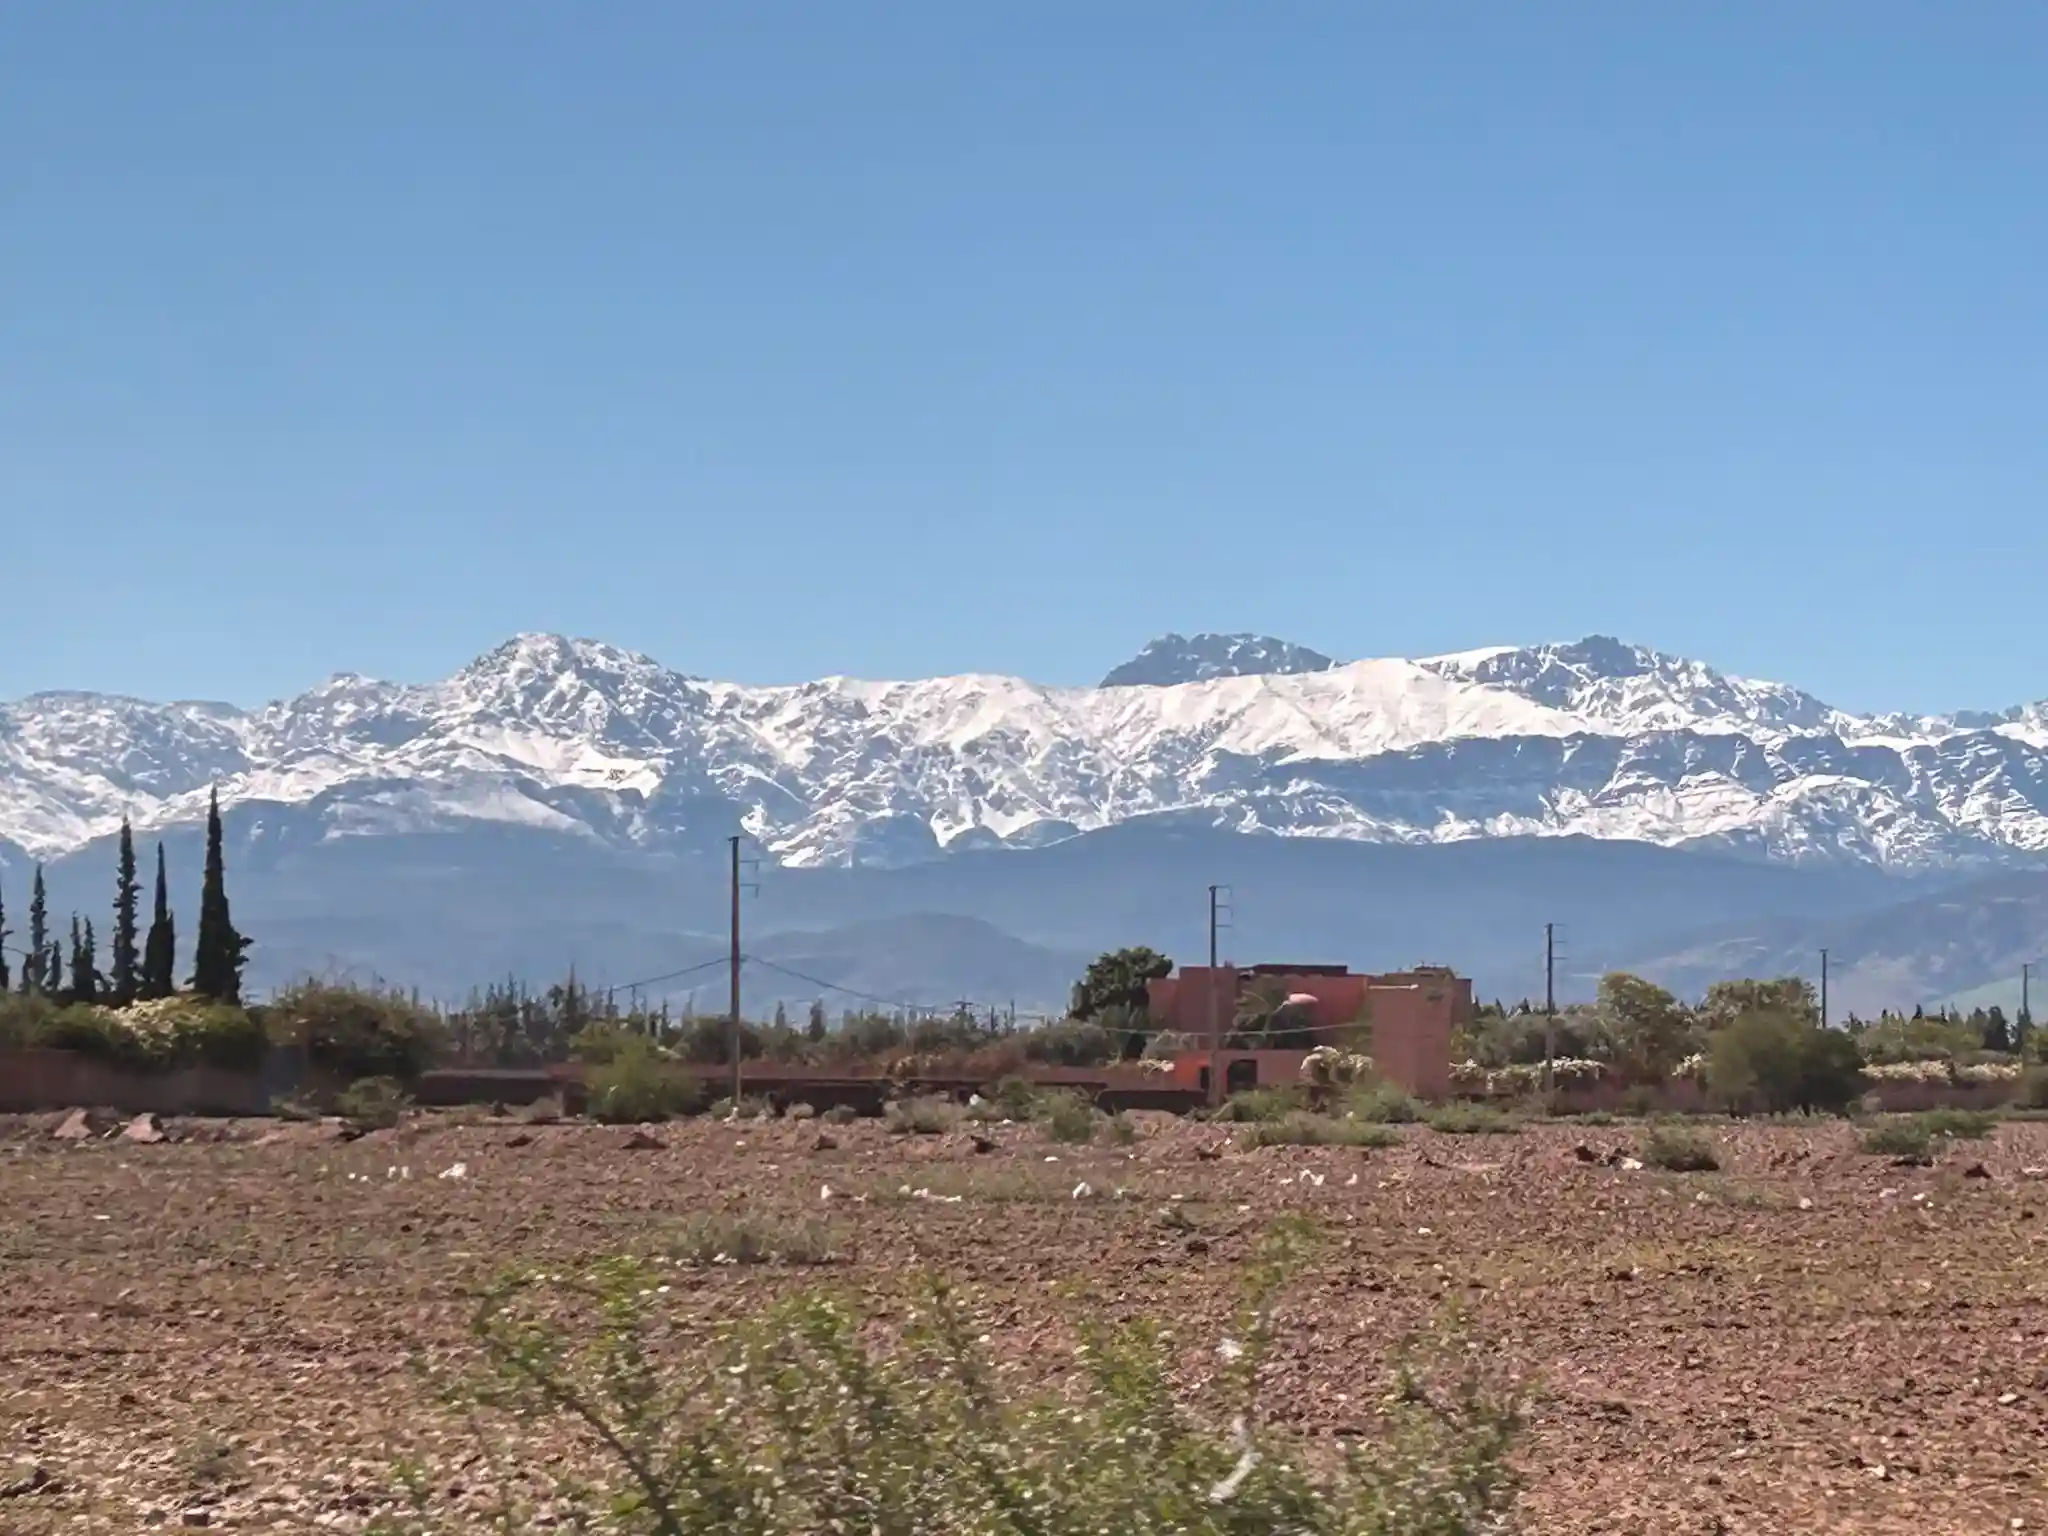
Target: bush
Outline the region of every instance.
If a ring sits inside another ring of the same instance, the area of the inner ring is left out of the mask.
[[[1216,1121],[1228,1123],[1259,1123],[1276,1121],[1288,1115],[1307,1110],[1308,1104],[1305,1092],[1293,1087],[1251,1089],[1233,1095],[1217,1108],[1212,1117]]]
[[[265,1025],[238,1007],[202,1002],[173,1016],[166,1036],[171,1063],[204,1065],[232,1072],[250,1073],[260,1070],[270,1044]]]
[[[1324,1146],[1374,1149],[1397,1145],[1400,1140],[1400,1133],[1387,1125],[1348,1119],[1338,1119],[1305,1111],[1295,1111],[1274,1120],[1247,1123],[1238,1133],[1239,1145],[1249,1150],[1269,1146]]]
[[[926,1097],[894,1102],[886,1110],[888,1128],[892,1134],[936,1135],[950,1130],[957,1121],[958,1113],[953,1105],[942,1099]]]
[[[1094,1107],[1079,1094],[1063,1091],[1044,1094],[1040,1101],[1037,1119],[1045,1135],[1053,1142],[1078,1145],[1090,1143],[1095,1137],[1097,1116]]]
[[[687,1263],[751,1265],[776,1262],[792,1265],[814,1266],[832,1263],[838,1254],[830,1233],[820,1222],[809,1220],[792,1225],[767,1225],[728,1215],[704,1215],[688,1221],[670,1250],[671,1257]]]
[[[1374,1087],[1352,1094],[1341,1102],[1342,1112],[1357,1120],[1385,1124],[1414,1123],[1422,1118],[1423,1107],[1417,1100],[1393,1084],[1382,1083]]]
[[[1931,1137],[1942,1137],[1958,1140],[1975,1140],[1990,1136],[1996,1128],[1997,1116],[1987,1111],[1943,1107],[1926,1111],[1916,1117],[1917,1123]]]
[[[1699,1134],[1671,1127],[1653,1127],[1646,1138],[1640,1156],[1644,1164],[1672,1172],[1710,1172],[1719,1170],[1719,1159],[1710,1142]]]
[[[1015,1039],[1027,1059],[1053,1065],[1076,1067],[1101,1066],[1120,1057],[1120,1042],[1096,1023],[1070,1019],[1021,1033]]]
[[[998,1364],[982,1323],[943,1286],[932,1285],[900,1326],[875,1329],[855,1310],[809,1295],[704,1335],[663,1294],[658,1271],[616,1260],[585,1277],[552,1284],[534,1275],[505,1282],[487,1297],[473,1325],[474,1371],[464,1397],[479,1445],[510,1453],[467,1457],[461,1497],[482,1493],[510,1529],[523,1527],[526,1499],[547,1498],[563,1526],[608,1534],[726,1530],[773,1536],[841,1529],[915,1536],[1032,1531],[1037,1536],[1248,1536],[1269,1531],[1348,1532],[1360,1536],[1470,1536],[1509,1529],[1517,1484],[1509,1463],[1525,1419],[1522,1396],[1486,1349],[1446,1328],[1411,1343],[1397,1360],[1397,1383],[1375,1432],[1335,1457],[1270,1427],[1257,1397],[1276,1281],[1261,1281],[1233,1331],[1243,1346],[1197,1402],[1177,1394],[1164,1329],[1147,1322],[1116,1329],[1084,1320],[1078,1376],[1028,1396]],[[440,1516],[443,1483],[439,1475],[418,1479],[422,1516]]]
[[[2048,1110],[2048,1067],[2035,1066],[2023,1073],[2014,1101],[2015,1107],[2030,1110]]]
[[[390,1077],[361,1078],[345,1087],[336,1097],[336,1110],[351,1126],[360,1131],[387,1129],[398,1125],[412,1102],[403,1084]]]
[[[1109,1140],[1113,1145],[1127,1147],[1135,1144],[1140,1137],[1136,1124],[1127,1113],[1120,1111],[1108,1117],[1106,1123]]]
[[[1740,1014],[1714,1036],[1707,1054],[1707,1080],[1710,1091],[1730,1111],[1743,1114],[1801,1112],[1841,1113],[1857,1100],[1863,1090],[1862,1061],[1856,1041],[1845,1032],[1823,1027],[1794,1012],[1760,1007]]]
[[[589,1065],[603,1065],[613,1060],[629,1041],[646,1038],[639,1033],[625,1028],[614,1022],[597,1022],[585,1026],[569,1042],[570,1059]]]
[[[33,1044],[45,1049],[64,1050],[130,1071],[145,1071],[169,1066],[168,1041],[143,1035],[113,1012],[89,1005],[70,1005],[44,1015],[34,1028]]]
[[[309,982],[284,992],[267,1008],[271,1032],[302,1043],[309,1067],[345,1081],[368,1077],[388,1077],[409,1083],[430,1065],[438,1051],[440,1034],[435,1017],[401,994],[321,983]]]
[[[1861,1138],[1861,1149],[1867,1154],[1905,1159],[1924,1164],[1932,1160],[1932,1137],[1924,1127],[1910,1120],[1891,1120],[1866,1129]]]
[[[1432,1130],[1452,1135],[1517,1134],[1522,1128],[1521,1121],[1495,1107],[1482,1104],[1454,1103],[1430,1111],[1424,1118],[1424,1123]]]
[[[649,1041],[638,1039],[625,1043],[609,1062],[591,1070],[586,1077],[587,1107],[592,1118],[608,1124],[629,1124],[661,1121],[697,1112],[705,1102],[706,1090],[696,1077],[682,1067],[659,1056]]]

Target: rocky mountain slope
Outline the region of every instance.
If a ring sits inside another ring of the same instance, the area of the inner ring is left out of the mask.
[[[0,832],[34,857],[53,858],[108,834],[125,812],[145,830],[197,820],[212,785],[230,806],[297,808],[296,835],[336,839],[493,826],[565,835],[608,848],[649,852],[698,850],[742,827],[787,867],[901,866],[978,848],[1032,846],[1166,814],[1236,831],[1408,845],[1563,834],[1735,851],[1780,862],[1920,872],[2031,865],[2048,857],[2048,704],[1987,716],[1855,716],[1788,686],[1726,676],[1703,664],[1604,639],[1098,689],[1059,689],[994,675],[760,688],[693,678],[601,642],[525,634],[435,684],[403,685],[346,675],[258,710],[61,692],[0,705]],[[1153,655],[1220,671],[1255,659],[1293,668],[1326,659],[1259,637],[1196,637]]]

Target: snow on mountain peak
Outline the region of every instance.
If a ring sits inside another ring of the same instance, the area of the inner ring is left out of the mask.
[[[631,847],[694,846],[743,825],[787,864],[827,864],[931,858],[955,839],[1031,844],[1148,815],[1187,814],[1270,834],[1426,842],[1489,836],[1566,834],[1734,845],[1777,857],[1925,865],[2048,854],[2048,706],[1977,719],[1856,718],[1782,684],[1751,680],[1609,637],[1344,664],[1278,640],[1244,635],[1165,636],[1101,689],[1060,689],[995,675],[757,687],[687,678],[640,654],[591,640],[525,633],[485,653],[442,682],[406,686],[347,674],[255,711],[76,694],[45,694],[0,707],[0,834],[44,856],[109,833],[126,813],[142,828],[197,819],[213,785],[227,802],[317,806],[331,837],[485,821],[540,827]]]

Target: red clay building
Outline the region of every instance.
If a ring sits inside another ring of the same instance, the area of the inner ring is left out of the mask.
[[[1350,973],[1347,967],[1267,964],[1243,968],[1184,967],[1174,976],[1148,983],[1151,1025],[1184,1035],[1195,1045],[1193,1071],[1206,1064],[1213,1026],[1229,1033],[1242,991],[1258,982],[1278,982],[1321,1043],[1346,1045],[1362,1025],[1370,1029],[1371,1052],[1383,1076],[1419,1097],[1441,1097],[1449,1091],[1450,1039],[1455,1028],[1472,1014],[1472,983],[1443,967],[1421,966],[1406,972],[1377,975]],[[1238,1058],[1252,1059],[1258,1079],[1271,1082],[1285,1064],[1269,1058],[1288,1057],[1297,1069],[1301,1053],[1225,1051],[1224,1060],[1232,1087],[1251,1074],[1230,1064]]]

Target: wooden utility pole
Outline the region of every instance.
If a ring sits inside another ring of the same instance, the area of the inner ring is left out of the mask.
[[[742,1096],[741,983],[742,963],[740,929],[741,907],[741,835],[734,835],[729,838],[731,859],[730,880],[730,920],[728,1048],[730,1064],[730,1093],[734,1108],[738,1109]]]
[[[1221,1058],[1222,1039],[1218,993],[1218,935],[1219,885],[1208,886],[1208,929],[1209,951],[1207,984],[1207,997],[1209,1032],[1209,1102],[1212,1108],[1221,1104],[1223,1069]]]
[[[2023,961],[2021,979],[2022,985],[2020,1007],[2014,1041],[2016,1053],[2024,1058],[2026,1035],[2031,1025],[2030,1002],[2030,984],[2031,964]]]
[[[1555,1053],[1555,1017],[1556,1013],[1554,980],[1555,970],[1555,923],[1545,922],[1545,1089],[1553,1086],[1553,1072],[1552,1063]]]

